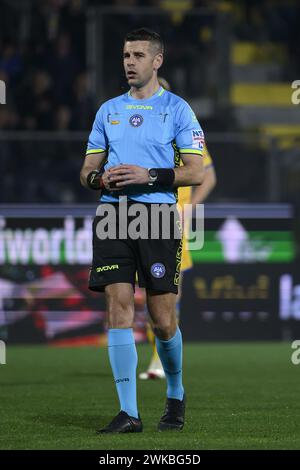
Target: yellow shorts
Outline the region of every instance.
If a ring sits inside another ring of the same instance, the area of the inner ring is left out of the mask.
[[[181,272],[191,268],[193,265],[191,255],[189,250],[188,249],[188,244],[185,235],[183,234],[182,254],[181,263]],[[180,214],[184,207],[184,204],[190,204],[191,198],[191,188],[189,187],[181,187],[179,188],[178,189],[178,209]],[[185,221],[185,223],[189,224],[189,221]]]

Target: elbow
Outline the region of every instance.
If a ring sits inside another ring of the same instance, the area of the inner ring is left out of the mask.
[[[86,187],[86,181],[84,177],[83,172],[80,172],[80,182],[83,187]]]

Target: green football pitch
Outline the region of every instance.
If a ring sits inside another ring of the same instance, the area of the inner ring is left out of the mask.
[[[140,434],[118,435],[95,435],[95,429],[108,423],[118,411],[118,403],[105,348],[83,347],[79,348],[21,347],[8,346],[6,364],[0,366],[0,449],[145,449],[149,450],[174,449],[300,449],[300,365],[293,365],[291,361],[291,343],[242,343],[236,344],[185,344],[184,349],[184,381],[187,397],[186,425],[182,432],[157,433],[156,426],[164,407],[166,386],[164,381],[138,382],[138,393],[139,409],[144,423],[144,432]],[[148,362],[151,348],[147,345],[139,345],[138,349],[139,359],[138,371],[143,370]]]

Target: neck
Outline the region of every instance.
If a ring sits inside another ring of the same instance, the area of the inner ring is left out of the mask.
[[[159,89],[160,85],[157,79],[152,81],[151,81],[147,84],[141,88],[131,87],[130,92],[131,96],[136,99],[147,99],[154,95]]]

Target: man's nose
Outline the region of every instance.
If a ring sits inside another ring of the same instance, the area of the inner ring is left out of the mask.
[[[135,65],[135,61],[134,56],[132,56],[128,58],[127,64],[128,66]]]

